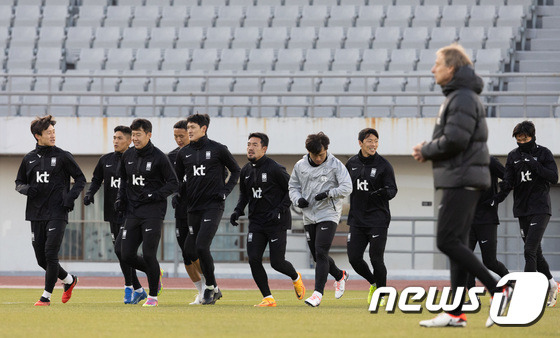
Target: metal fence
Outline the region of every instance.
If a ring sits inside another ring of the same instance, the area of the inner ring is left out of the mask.
[[[0,80],[0,115],[22,116],[46,113],[62,116],[144,116],[148,117],[185,116],[201,109],[215,116],[276,117],[290,116],[313,117],[414,117],[435,116],[440,103],[426,98],[442,96],[438,86],[433,83],[433,74],[420,72],[404,73],[385,73],[363,72],[351,74],[333,72],[323,73],[300,72],[296,73],[269,72],[265,74],[248,72],[230,73],[206,73],[198,72],[170,74],[124,74],[116,72],[76,73],[67,72],[63,74],[24,74],[12,73],[2,74]],[[557,83],[560,79],[560,73],[493,73],[481,74],[488,88],[481,95],[490,117],[558,117],[560,113],[560,90],[534,90],[531,85],[535,79],[545,82]],[[186,92],[176,91],[176,83],[189,78],[201,78],[201,90]],[[233,90],[236,80],[250,78],[258,80],[258,91],[241,91]],[[388,78],[402,79],[401,90],[374,91],[379,83]],[[277,78],[286,79],[286,91],[273,91],[263,90],[263,83]],[[321,91],[321,84],[336,79],[344,79],[346,84],[338,91]],[[118,91],[120,84],[129,79],[136,79],[142,83],[142,90]],[[67,90],[63,83],[76,78],[82,78],[88,85],[82,90]],[[307,90],[290,90],[291,84],[300,78],[310,82]],[[508,83],[522,79],[524,86],[523,91],[507,91]],[[219,81],[230,82],[229,91],[215,91],[211,88]],[[163,89],[161,83],[168,80],[176,81],[171,91]],[[246,98],[245,102],[228,103],[228,98]],[[336,98],[325,104],[320,98]],[[81,112],[85,107],[94,108],[86,114]],[[380,98],[389,98],[389,102],[375,102]],[[293,97],[306,98],[299,102],[294,102]],[[186,98],[179,103],[170,98]],[[94,90],[90,87],[92,83],[99,83]],[[294,115],[288,110],[299,108]],[[22,89],[22,78],[28,84]],[[94,97],[94,102],[82,99]],[[113,98],[128,98],[120,102]],[[360,90],[348,89],[357,85]],[[265,113],[267,107],[274,111]],[[43,83],[38,90],[37,82]]]

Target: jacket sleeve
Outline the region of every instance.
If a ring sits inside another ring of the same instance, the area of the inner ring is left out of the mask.
[[[335,199],[342,199],[350,195],[353,189],[352,184],[351,178],[345,166],[339,160],[335,160],[335,174],[338,184],[338,186],[330,190],[328,196]]]
[[[279,165],[277,168],[276,173],[277,178],[280,189],[284,192],[284,196],[278,208],[281,211],[287,210],[290,207],[291,203],[288,186],[290,178],[290,176],[287,172],[285,168],[285,167]]]
[[[445,116],[445,121],[439,121],[444,124],[443,131],[439,137],[433,139],[422,147],[421,152],[423,157],[427,160],[443,160],[452,157],[466,149],[469,143],[477,125],[477,106],[475,100],[465,94],[459,94],[450,100],[448,106]]]
[[[65,168],[68,172],[75,182],[67,197],[73,201],[78,198],[81,192],[84,188],[86,184],[86,179],[82,171],[76,162],[73,156],[68,152],[66,152],[65,155],[66,160],[66,164]]]
[[[493,156],[491,156],[490,159],[490,166],[489,164],[490,171],[492,176],[495,176],[503,180],[504,178],[505,171],[505,167],[501,164],[499,160]]]
[[[536,173],[547,181],[552,184],[556,184],[558,181],[558,169],[554,160],[552,153],[547,148],[547,152],[545,154],[545,158],[543,162],[536,162]]]
[[[289,192],[289,197],[291,201],[294,205],[297,205],[298,200],[303,197],[302,194],[302,190],[301,183],[299,175],[299,162],[294,166],[293,171],[290,177],[288,186]]]
[[[26,161],[25,157],[24,157],[18,170],[15,182],[16,186],[15,190],[21,194],[26,195],[27,195],[30,185],[27,179],[26,172]]]
[[[230,171],[230,175],[228,180],[224,187],[223,193],[227,196],[229,195],[237,183],[240,176],[240,172],[241,170],[239,166],[231,153],[227,148],[228,147],[223,146],[222,155],[222,161],[226,168]]]
[[[160,161],[161,159],[161,173],[163,177],[165,184],[160,188],[156,192],[161,199],[165,199],[172,194],[177,192],[179,188],[179,185],[176,173],[168,157],[165,154],[161,153]]]
[[[120,202],[126,203],[127,199],[126,190],[127,192],[127,177],[125,163],[125,157],[126,151],[121,157],[117,170],[117,175],[120,179],[120,183],[117,194],[117,200],[122,201]]]
[[[386,170],[384,174],[383,181],[383,188],[385,188],[387,193],[387,200],[389,200],[393,199],[396,195],[398,190],[397,187],[394,172],[392,165],[388,162],[386,162]]]
[[[179,186],[178,191],[179,195],[181,195],[181,193],[185,191],[185,188],[186,182],[184,182],[183,178],[185,175],[185,169],[183,161],[182,162],[180,155],[181,155],[181,151],[180,149],[176,156],[175,163],[175,168],[174,166],[175,171],[178,181]]]
[[[86,194],[87,195],[94,196],[101,186],[102,183],[104,178],[103,171],[103,167],[102,158],[100,158],[95,168],[93,173],[92,182]]]
[[[234,207],[234,211],[238,212],[239,215],[245,215],[244,210],[249,200],[246,194],[245,180],[241,179],[239,182],[239,195],[238,202],[235,208]],[[242,170],[241,168],[241,174],[243,178],[246,174],[245,166]]]
[[[512,155],[512,153],[510,153],[507,158],[503,177],[500,186],[500,191],[492,198],[498,203],[502,203],[514,187],[515,183],[515,170]]]

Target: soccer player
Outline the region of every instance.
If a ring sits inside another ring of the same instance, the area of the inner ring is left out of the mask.
[[[503,179],[504,175],[504,167],[495,156],[491,156],[489,166],[491,177],[491,187],[483,192],[478,202],[475,212],[474,219],[471,225],[469,236],[469,247],[473,252],[478,242],[480,248],[483,262],[486,267],[497,274],[502,277],[510,273],[503,263],[497,260],[497,231],[499,222],[498,211],[498,204],[493,197],[498,191],[498,178]],[[475,278],[469,274],[467,280],[467,289],[475,287]]]
[[[81,170],[71,154],[55,146],[56,139],[54,126],[56,122],[50,114],[32,121],[30,130],[37,143],[35,149],[25,155],[19,168],[16,180],[16,191],[27,196],[26,213],[26,220],[31,221],[32,243],[38,264],[45,270],[45,287],[42,295],[34,306],[48,306],[57,278],[61,280],[64,286],[64,291],[62,295],[62,302],[66,303],[71,299],[73,289],[78,282],[78,278],[68,273],[60,266],[58,255],[68,220],[68,213],[73,210],[75,201],[85,186],[86,180]],[[74,186],[70,190],[70,176],[74,179]]]
[[[335,279],[335,298],[340,298],[344,294],[348,273],[338,268],[333,259],[329,256],[329,252],[342,211],[343,200],[352,192],[352,182],[347,170],[339,160],[327,151],[331,140],[321,131],[319,134],[309,134],[304,145],[309,153],[296,163],[289,181],[289,195],[292,203],[302,209],[304,226],[309,248],[316,264],[315,271],[315,288],[313,293],[305,302],[308,306],[316,307],[320,305],[324,292],[324,288],[329,272]]]
[[[217,285],[214,272],[214,262],[210,251],[210,247],[223,215],[225,200],[236,184],[240,173],[240,168],[226,146],[207,138],[207,132],[211,118],[206,114],[195,114],[187,117],[187,128],[190,143],[182,148],[177,155],[176,172],[178,176],[186,178],[181,186],[187,206],[187,216],[189,231],[186,242],[189,257],[193,262],[198,256],[206,282],[202,303],[204,305],[213,304],[223,296]],[[226,184],[226,167],[230,174]]]
[[[353,190],[350,196],[350,210],[348,216],[348,224],[350,228],[347,241],[347,252],[349,261],[356,272],[370,283],[368,298],[369,304],[376,288],[386,286],[387,269],[384,263],[384,254],[387,238],[388,229],[391,218],[388,201],[395,197],[397,190],[393,168],[389,162],[377,152],[379,141],[378,132],[372,128],[365,128],[359,132],[358,139],[360,150],[358,154],[349,159],[346,166],[352,180]],[[373,274],[363,257],[365,250],[368,243],[370,260],[373,268]],[[385,305],[386,300],[383,296],[380,301],[381,306]]]
[[[251,133],[248,138],[247,149],[247,157],[249,161],[241,170],[240,191],[238,203],[230,218],[230,223],[234,226],[238,226],[238,218],[244,214],[245,205],[249,204],[249,231],[247,239],[247,251],[253,277],[264,299],[255,307],[275,307],[277,303],[271,293],[266,272],[262,264],[262,259],[265,248],[269,243],[271,266],[277,271],[289,276],[292,280],[296,295],[299,300],[304,299],[305,289],[301,275],[285,257],[287,238],[287,229],[291,228],[290,200],[288,190],[289,175],[283,166],[266,156],[269,142],[268,136],[263,133]]]
[[[146,273],[149,286],[149,296],[143,306],[158,306],[157,296],[161,293],[163,272],[160,268],[157,258],[157,254],[162,228],[167,206],[167,197],[178,190],[178,181],[169,159],[163,152],[153,145],[150,139],[152,135],[152,123],[145,119],[135,119],[131,124],[133,148],[128,149],[122,156],[119,171],[121,183],[115,204],[116,211],[124,211],[126,220],[122,234],[122,259],[131,267]],[[142,256],[137,255],[138,249],[142,243]]]
[[[512,136],[516,139],[518,146],[509,153],[507,158],[504,177],[501,192],[497,194],[496,201],[500,202],[504,200],[512,189],[514,193],[514,202],[513,211],[514,215],[519,221],[521,236],[524,243],[525,272],[542,272],[549,280],[549,293],[547,305],[551,307],[555,306],[559,287],[552,276],[547,262],[542,253],[541,241],[551,216],[550,185],[558,183],[558,170],[553,155],[549,149],[541,145],[536,144],[536,132],[534,124],[529,121],[523,121],[515,126]]]
[[[130,267],[123,261],[121,251],[122,231],[124,228],[124,218],[122,212],[115,212],[114,207],[120,182],[117,170],[121,160],[122,155],[129,147],[131,143],[131,131],[130,127],[120,125],[114,128],[113,145],[115,151],[104,155],[100,158],[94,170],[91,185],[84,197],[84,205],[88,206],[94,202],[94,196],[103,183],[104,189],[104,221],[109,222],[112,239],[115,252],[119,260],[120,266],[125,280],[124,299],[124,304],[136,304],[147,296],[138,279],[136,274],[136,270]]]
[[[199,260],[192,261],[187,252],[186,243],[186,239],[189,231],[187,219],[187,206],[185,202],[184,192],[179,192],[173,196],[172,205],[175,210],[176,228],[176,236],[178,244],[181,250],[184,263],[187,273],[194,284],[198,292],[194,301],[189,305],[196,305],[201,304],[205,285],[205,281],[201,269]],[[175,169],[177,155],[180,149],[187,145],[189,142],[187,130],[187,120],[180,120],[174,126],[174,138],[178,146],[168,154],[168,156]],[[184,177],[177,177],[185,183]]]
[[[479,97],[483,87],[483,80],[475,74],[471,61],[463,48],[456,43],[437,50],[435,64],[432,69],[436,83],[440,85],[446,98],[439,112],[431,141],[421,143],[413,147],[413,158],[420,162],[431,160],[433,165],[435,188],[443,193],[438,209],[437,233],[436,238],[438,249],[450,258],[451,287],[454,298],[458,287],[464,288],[468,272],[479,279],[492,294],[503,292],[505,301],[501,303],[498,311],[501,316],[511,299],[512,288],[508,285],[498,289],[496,280],[468,247],[468,235],[478,201],[482,191],[490,187],[489,156],[487,145],[488,130],[485,118],[485,109]],[[460,305],[454,310],[442,313],[432,319],[421,321],[419,325],[427,327],[442,327],[446,326],[465,327],[467,323],[466,316],[462,310],[465,292],[463,288]],[[494,325],[489,316],[486,326]]]

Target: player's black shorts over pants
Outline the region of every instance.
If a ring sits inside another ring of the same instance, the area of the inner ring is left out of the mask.
[[[552,277],[549,266],[542,253],[541,241],[548,224],[550,217],[548,214],[537,214],[519,218],[520,229],[522,238],[525,244],[524,249],[525,265],[524,272],[535,272],[537,271],[543,273],[550,280]]]
[[[187,217],[189,228],[189,233],[186,240],[186,244],[188,256],[192,262],[200,260],[201,269],[206,281],[206,286],[217,286],[214,271],[214,262],[210,251],[210,247],[219,225],[224,211],[220,209],[208,209],[210,210],[188,212]]]
[[[331,221],[326,221],[315,224],[308,224],[304,226],[306,234],[308,246],[315,262],[316,262],[315,273],[315,290],[323,294],[329,272],[336,280],[340,280],[343,276],[343,272],[336,265],[333,259],[329,255],[329,251],[336,232],[337,224]]]
[[[141,285],[137,277],[136,270],[125,263],[122,258],[122,230],[124,230],[124,222],[122,223],[110,222],[110,227],[112,239],[113,244],[115,253],[119,260],[120,267],[124,277],[126,286],[133,286],[134,289],[140,289]]]
[[[384,261],[384,253],[387,240],[387,236],[388,228],[380,227],[359,227],[351,226],[348,234],[347,245],[347,252],[349,261],[356,272],[371,284],[376,283],[377,287],[381,287],[386,286],[387,270]],[[373,274],[363,257],[365,250],[368,244],[370,245],[369,250],[369,255],[373,270]]]
[[[125,263],[135,269],[145,272],[147,276],[149,287],[149,296],[157,297],[160,274],[160,267],[157,258],[157,252],[161,236],[161,231],[163,224],[163,220],[155,218],[144,219],[136,218],[128,218],[125,223],[125,227],[122,233],[122,242],[121,247],[122,253],[122,257]],[[142,245],[142,257],[137,254],[139,246]]]
[[[52,220],[48,221],[31,221],[32,244],[38,264],[46,271],[45,276],[45,291],[52,293],[57,280],[66,278],[68,274],[60,265],[58,255],[64,235],[67,222],[64,220]]]
[[[478,278],[491,293],[495,293],[497,282],[484,265],[467,246],[468,240],[468,236],[473,219],[477,203],[480,197],[481,192],[477,190],[472,190],[460,188],[442,189],[443,194],[439,209],[437,225],[437,248],[450,258],[451,276],[451,287],[454,295],[457,287],[465,287],[467,279],[467,274],[471,274]],[[459,315],[462,311],[462,307],[464,300],[464,291],[463,298],[459,306],[456,310],[448,312],[454,315]]]
[[[469,235],[469,247],[473,252],[478,242],[480,248],[483,264],[489,269],[502,277],[510,273],[503,263],[497,260],[497,234],[498,224],[472,224]],[[475,287],[475,278],[469,273],[467,281],[467,288]]]
[[[256,284],[264,297],[271,295],[266,272],[262,264],[263,255],[267,245],[269,245],[270,259],[270,263],[273,269],[288,276],[294,280],[298,278],[298,274],[291,263],[285,259],[285,255],[287,242],[287,230],[278,230],[280,231],[268,232],[261,231],[255,232],[249,232],[247,238],[247,250],[251,271]]]

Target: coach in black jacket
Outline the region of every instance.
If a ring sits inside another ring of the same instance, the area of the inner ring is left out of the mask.
[[[123,154],[120,165],[119,174],[121,182],[115,207],[118,210],[124,210],[126,219],[122,237],[122,255],[125,262],[134,268],[146,273],[149,285],[149,296],[144,306],[158,306],[157,296],[161,290],[161,272],[157,258],[157,251],[164,219],[167,207],[167,197],[178,190],[178,181],[168,157],[151,143],[152,127],[151,122],[145,119],[136,119],[131,123],[133,147]],[[136,255],[141,243],[143,256]]]
[[[497,281],[467,246],[467,237],[481,191],[490,188],[489,155],[486,143],[488,135],[484,107],[478,96],[482,92],[483,80],[475,74],[471,61],[461,46],[454,44],[436,51],[437,57],[432,70],[437,84],[441,86],[446,98],[440,109],[431,141],[416,145],[413,149],[413,157],[420,162],[431,160],[433,164],[435,189],[442,189],[442,199],[439,206],[437,228],[437,247],[449,257],[451,269],[451,286],[454,294],[458,288],[466,285],[467,272],[479,279],[491,293],[502,291],[496,287]],[[466,316],[462,310],[463,300],[455,310],[441,314],[433,319],[419,322],[421,326],[435,327],[442,326],[466,326]],[[488,325],[494,324],[489,317]]]
[[[495,197],[499,203],[504,200],[513,188],[514,194],[514,203],[513,210],[514,216],[518,218],[522,237],[524,244],[524,254],[526,263],[524,271],[529,272],[537,271],[546,275],[549,280],[550,286],[548,302],[548,306],[554,306],[556,302],[556,294],[558,289],[552,276],[547,262],[542,254],[541,241],[551,216],[550,185],[558,183],[558,170],[553,155],[549,149],[536,143],[536,132],[534,124],[529,121],[523,121],[514,127],[513,134],[517,141],[518,147],[512,150],[508,155],[505,168],[505,173],[501,192]]]
[[[384,263],[384,254],[387,238],[388,229],[391,218],[389,207],[389,201],[396,196],[397,189],[393,167],[388,161],[377,152],[379,136],[377,131],[372,128],[365,128],[359,132],[358,137],[360,148],[358,154],[349,159],[346,166],[352,180],[353,188],[350,198],[350,210],[348,216],[348,224],[350,228],[347,241],[347,252],[349,261],[356,272],[370,283],[370,291],[368,297],[368,304],[376,288],[386,286],[387,269]],[[363,258],[364,252],[368,244],[370,245],[369,256],[373,269],[373,273]],[[385,299],[383,298],[380,305],[384,305]]]
[[[285,259],[285,255],[287,240],[287,229],[291,228],[290,200],[288,190],[289,175],[284,167],[266,156],[269,140],[267,135],[263,133],[253,133],[248,136],[247,151],[248,163],[241,169],[240,190],[238,203],[230,218],[230,223],[236,227],[239,216],[244,215],[244,209],[249,203],[249,231],[247,239],[247,251],[253,277],[263,297],[263,301],[255,306],[264,307],[277,306],[269,288],[267,275],[262,263],[262,259],[265,248],[269,243],[270,251],[270,263],[275,270],[292,278],[298,299],[303,299],[305,291],[300,274],[296,271],[291,263]]]
[[[215,280],[213,259],[210,251],[210,247],[223,215],[225,200],[236,184],[239,177],[240,168],[226,146],[209,139],[206,134],[210,121],[209,115],[194,114],[187,118],[187,126],[190,143],[179,151],[176,162],[176,172],[178,177],[185,177],[186,181],[182,182],[180,190],[184,192],[187,205],[187,216],[190,232],[187,238],[186,246],[190,252],[191,260],[199,258],[202,270],[206,280],[206,287],[203,298],[202,305],[213,304],[221,297],[221,292],[218,288]],[[230,176],[226,184],[226,167],[230,172]]]
[[[91,184],[87,192],[84,197],[84,205],[87,206],[94,202],[94,196],[103,183],[104,199],[104,204],[103,208],[104,216],[104,220],[110,224],[110,229],[115,253],[119,260],[120,265],[125,281],[125,290],[124,303],[129,304],[133,302],[133,290],[140,292],[142,287],[136,275],[136,270],[127,265],[122,258],[121,248],[122,236],[122,231],[124,228],[124,217],[123,212],[115,212],[114,207],[121,179],[118,176],[118,170],[123,153],[129,148],[131,141],[131,129],[127,126],[118,126],[114,128],[113,140],[114,152],[103,155],[99,160],[94,170]]]
[[[60,265],[58,255],[68,220],[68,213],[73,210],[75,201],[85,186],[86,180],[81,170],[71,154],[55,146],[56,139],[54,126],[56,123],[50,115],[34,119],[31,124],[31,132],[37,143],[36,148],[32,151],[25,155],[18,171],[16,181],[16,191],[27,196],[26,213],[26,220],[31,221],[32,242],[38,264],[45,270],[45,287],[42,297],[34,305],[39,306],[48,306],[57,278],[62,280],[64,287],[62,302],[66,303],[71,297],[72,291],[78,280],[76,276],[69,275]],[[70,190],[70,176],[75,180],[74,186]]]

